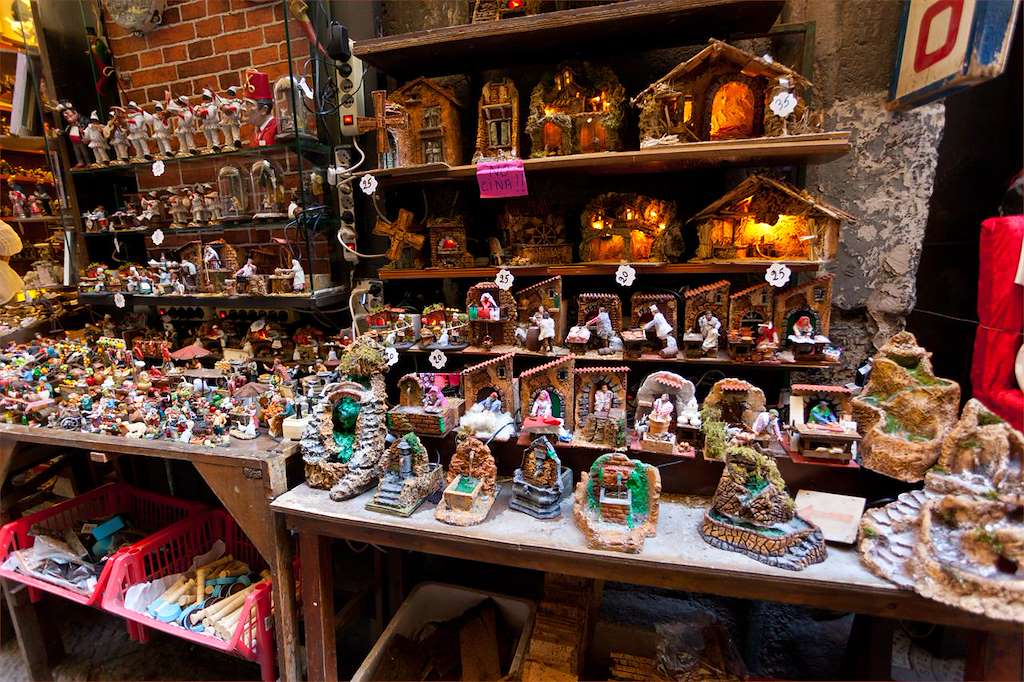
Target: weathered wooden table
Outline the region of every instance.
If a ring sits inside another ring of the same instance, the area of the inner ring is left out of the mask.
[[[229,448],[217,448],[185,444],[163,440],[135,440],[119,437],[16,425],[0,424],[0,483],[6,482],[9,471],[53,456],[57,452],[73,449],[87,456],[90,451],[112,456],[127,455],[190,462],[210,487],[226,510],[231,514],[271,567],[277,636],[278,664],[283,677],[290,679],[298,676],[297,643],[288,635],[297,631],[294,607],[294,582],[291,559],[290,537],[281,519],[270,511],[269,502],[288,489],[288,469],[290,463],[299,464],[297,443],[279,442],[264,436],[251,441],[234,440]],[[40,633],[33,608],[22,595],[13,595],[9,602],[19,640],[32,679],[49,679],[49,669],[45,650],[46,643],[32,633]]]
[[[509,486],[505,486],[485,523],[463,529],[435,521],[433,505],[426,503],[408,519],[364,510],[371,492],[349,501],[333,502],[324,491],[301,485],[277,498],[271,505],[299,535],[302,563],[302,595],[309,680],[332,680],[337,678],[332,593],[333,575],[329,549],[332,539],[367,542],[375,545],[549,572],[741,598],[784,602],[882,617],[961,626],[981,633],[968,664],[969,679],[1021,679],[1021,628],[954,609],[902,590],[866,571],[854,549],[830,546],[827,561],[797,572],[767,566],[745,556],[713,548],[697,532],[705,507],[669,501],[662,502],[656,537],[648,538],[641,553],[632,555],[587,548],[572,518],[571,499],[563,500],[562,517],[545,522],[508,509]],[[864,652],[877,657],[880,650]]]

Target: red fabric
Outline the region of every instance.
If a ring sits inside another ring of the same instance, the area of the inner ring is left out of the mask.
[[[1024,214],[986,219],[982,224],[980,243],[980,267],[978,293],[978,308],[979,326],[975,341],[971,377],[974,396],[994,412],[1010,422],[1015,429],[1024,430],[1024,393],[1017,384],[1014,373],[1014,364],[1024,330],[1024,288],[1013,281],[1021,254],[1021,246],[1024,239]]]
[[[276,118],[271,118],[267,126],[262,131],[254,127],[252,133],[251,142],[251,146],[266,146],[275,144],[278,127]]]

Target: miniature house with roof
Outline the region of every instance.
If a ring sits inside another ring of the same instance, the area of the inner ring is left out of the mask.
[[[834,258],[838,247],[840,226],[844,222],[856,221],[853,216],[810,195],[784,182],[761,175],[751,175],[733,189],[698,213],[689,222],[696,222],[699,242],[694,260],[713,260],[717,262],[729,262],[785,260],[791,262],[822,263]]]
[[[750,359],[757,344],[760,325],[773,323],[772,313],[773,289],[769,283],[761,283],[739,291],[729,296],[729,308],[727,330],[728,345],[730,356],[734,359]]]
[[[455,218],[433,219],[428,222],[428,229],[430,244],[430,266],[436,268],[459,268],[472,266],[475,258],[468,252],[466,230],[461,216]]]
[[[681,259],[684,245],[674,203],[637,194],[612,192],[600,195],[589,202],[581,214],[581,229],[580,261],[585,262],[671,262]]]
[[[852,391],[844,386],[793,384],[790,389],[789,412],[789,425],[791,433],[790,447],[804,457],[824,459],[846,462],[854,456],[854,446],[860,439],[856,424],[853,420]]]
[[[693,447],[679,438],[679,429],[687,431],[686,441],[694,440],[692,432],[698,428],[699,418],[695,388],[692,382],[677,374],[666,371],[658,371],[647,376],[637,393],[634,420],[636,438],[631,447],[637,450],[682,456],[694,456]]]
[[[530,97],[530,112],[525,129],[531,140],[531,154],[532,158],[594,152],[616,151],[621,148],[620,130],[623,122],[624,90],[611,68],[582,64],[562,64],[554,73],[547,74],[535,87]]]
[[[404,114],[404,120],[400,124],[388,126],[388,137],[393,144],[392,155],[385,155],[394,162],[385,167],[402,167],[435,163],[458,165],[463,161],[460,138],[460,105],[451,89],[434,80],[421,77],[411,81],[389,95],[386,100]]]
[[[776,293],[773,306],[775,327],[783,344],[792,348],[795,357],[807,359],[823,357],[824,351],[831,342],[828,337],[830,322],[833,274],[828,274]]]
[[[541,10],[544,0],[475,0],[472,18],[472,23],[492,21],[536,14]]]
[[[603,313],[607,314],[611,328],[610,332],[617,338],[621,337],[622,329],[622,316],[621,299],[615,294],[590,292],[577,294],[577,321],[575,326],[570,329],[566,337],[566,344],[575,353],[583,353],[593,346],[600,349],[605,347],[607,341],[598,334],[599,316]],[[593,327],[586,327],[589,322],[595,323]]]
[[[507,77],[499,80],[486,82],[483,86],[478,107],[478,122],[475,152],[473,158],[474,163],[480,160],[497,160],[518,158],[520,152],[519,139],[519,104],[518,93],[513,81]]]
[[[494,281],[479,283],[469,288],[466,299],[469,318],[469,332],[468,339],[471,345],[487,347],[491,345],[514,346],[517,319],[516,312],[516,301],[511,292],[500,288]]]
[[[485,439],[495,436],[503,440],[515,434],[515,422],[512,416],[515,412],[515,398],[513,382],[513,362],[514,353],[508,353],[490,359],[462,370],[461,379],[466,408],[465,414],[460,422],[460,426],[470,430],[479,437]]]
[[[524,452],[520,468],[515,471],[513,479],[513,491],[508,508],[542,519],[558,517],[561,512],[560,505],[563,494],[572,486],[572,471],[562,466],[553,444],[544,436],[537,436]]]
[[[716,319],[720,328],[727,318],[730,284],[726,279],[689,289],[684,292],[685,309],[682,330],[682,348],[686,357],[716,356],[721,343],[720,332],[716,332],[717,336],[702,330],[701,318],[709,311],[714,319],[711,323],[712,328]]]
[[[574,357],[566,356],[521,372],[519,378],[519,390],[522,421],[521,431],[525,433],[538,434],[551,434],[557,437],[561,426],[571,433],[574,422]]]
[[[707,47],[693,57],[677,66],[632,99],[632,104],[640,110],[639,121],[641,148],[658,145],[796,134],[821,130],[820,117],[808,111],[806,99],[812,86],[803,76],[775,61],[759,57],[713,38]]]
[[[458,385],[459,375],[436,373],[409,373],[398,380],[399,404],[388,411],[387,420],[388,427],[393,433],[401,434],[412,432],[421,435],[442,436],[457,427],[465,404],[463,398],[444,394],[449,393]]]
[[[673,338],[677,335],[678,313],[678,306],[677,297],[670,293],[650,293],[638,292],[631,295],[630,300],[630,328],[641,331],[643,335],[643,344],[657,351],[661,351],[664,344],[658,337],[656,331],[653,327],[645,330],[644,326],[651,322],[655,315],[652,306],[664,316],[665,320],[671,327],[671,334]]]
[[[435,519],[452,525],[463,526],[475,525],[484,521],[498,494],[496,463],[486,444],[474,437],[460,434],[458,444],[449,464],[443,496],[435,510]]]
[[[705,446],[703,454],[705,459],[718,459],[724,456],[724,442],[730,432],[753,434],[752,427],[757,416],[765,410],[766,402],[763,390],[744,380],[733,378],[725,378],[715,383],[702,405],[702,427],[705,437]],[[723,447],[708,447],[708,443],[720,440]]]
[[[585,447],[604,447],[617,448],[626,446],[626,387],[629,367],[597,367],[575,368],[574,373],[574,385],[575,403],[573,444]]]
[[[566,239],[564,218],[561,212],[553,209],[548,203],[534,198],[521,198],[506,201],[504,208],[498,219],[498,224],[506,249],[511,249],[513,256],[513,264],[524,265],[564,264],[573,262],[573,245]]]
[[[557,344],[565,337],[567,322],[567,312],[562,297],[562,281],[560,276],[555,276],[530,285],[514,293],[516,302],[519,325],[525,337],[520,339],[527,349],[533,351],[550,352],[553,345]],[[547,337],[553,331],[554,337]]]

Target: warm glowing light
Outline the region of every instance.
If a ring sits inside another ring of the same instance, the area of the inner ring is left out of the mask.
[[[602,230],[604,226],[603,220],[599,217],[595,217],[592,221],[591,225],[594,230]]]
[[[523,0],[508,0],[507,5],[506,5],[508,9],[513,10],[521,8],[523,5]]]
[[[626,208],[625,215],[626,219],[629,220],[633,220],[634,218],[634,213],[632,209],[630,208]]]
[[[592,117],[588,117],[586,120],[586,123],[590,124],[593,120],[593,118]]]
[[[754,131],[754,94],[746,84],[735,81],[731,81],[721,85],[713,97],[710,121],[710,136],[712,140],[750,137]]]
[[[660,230],[664,230],[667,226],[667,223],[665,222],[660,222],[658,225],[658,229]]]
[[[652,208],[651,208],[648,213],[648,217],[652,220],[656,220],[658,216],[658,213],[656,209]]]
[[[556,111],[554,108],[550,107],[544,107],[544,112],[545,116],[552,116]]]

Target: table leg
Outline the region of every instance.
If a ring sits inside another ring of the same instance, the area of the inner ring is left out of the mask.
[[[35,605],[30,602],[28,589],[25,585],[4,579],[0,581],[22,655],[27,667],[29,680],[52,680],[51,665],[63,655],[63,646],[59,634],[50,622],[49,627],[40,620]]]
[[[298,631],[298,619],[295,602],[295,581],[293,571],[293,557],[292,542],[282,516],[274,514],[275,532],[275,553],[272,566],[276,633],[279,675],[282,682],[298,682],[301,678],[300,662],[297,653],[299,644]]]
[[[896,621],[857,613],[854,617],[844,659],[844,667],[853,679],[874,680],[888,680],[892,678],[892,648]]]
[[[965,666],[964,679],[971,680],[1015,681],[1024,679],[1024,637],[1018,634],[970,631]]]
[[[334,625],[333,571],[330,538],[300,532],[299,541],[302,581],[302,597],[305,626],[305,643],[307,655],[307,679],[315,681],[334,682],[337,678],[336,635]]]

